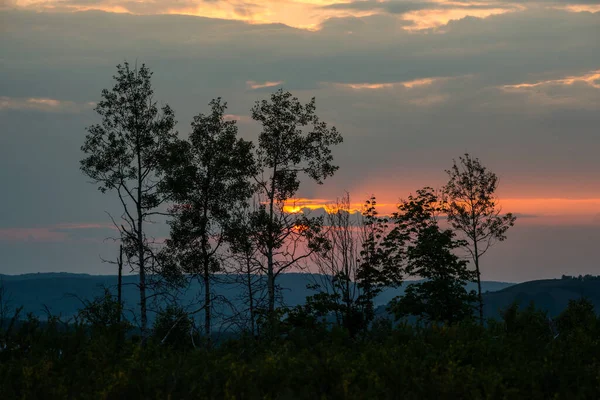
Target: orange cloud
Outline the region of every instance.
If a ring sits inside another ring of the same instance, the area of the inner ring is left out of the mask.
[[[380,83],[331,83],[329,84],[339,88],[345,89],[360,90],[372,90],[389,89],[398,87],[402,87],[410,89],[423,86],[427,86],[431,85],[436,82],[439,82],[443,80],[449,79],[450,78],[434,77],[428,78],[421,78],[413,80],[407,81],[394,82]],[[326,85],[329,83],[325,83]]]
[[[14,0],[13,4],[18,7],[44,11],[77,11],[98,10],[117,13],[149,14],[174,14],[243,21],[252,24],[281,23],[292,27],[314,31],[319,30],[325,20],[332,18],[361,17],[384,14],[389,14],[383,6],[385,2],[381,2],[382,7],[374,7],[370,9],[357,7],[326,7],[351,3],[351,0],[258,0],[251,2],[244,0],[221,0],[201,1],[185,0],[174,2],[166,0],[140,1],[114,0],[101,0],[94,2],[71,0]],[[425,9],[398,14],[398,20],[412,21],[412,25],[403,28],[414,31],[442,26],[453,20],[471,16],[481,18],[525,8],[518,5],[490,4],[482,2],[438,1],[422,2]]]
[[[268,81],[260,83],[255,81],[251,80],[246,82],[247,87],[252,90],[264,88],[268,88],[278,86],[284,83],[283,81]]]
[[[402,19],[413,23],[405,27],[406,30],[415,31],[440,27],[446,25],[453,20],[458,20],[470,16],[470,17],[485,18],[494,15],[498,15],[516,11],[525,8],[518,6],[512,6],[507,8],[493,7],[486,9],[470,9],[457,7],[456,9],[448,8],[445,6],[438,9],[427,9],[408,12],[402,15]],[[440,5],[445,4],[439,1]]]
[[[600,89],[600,70],[596,70],[577,76],[568,76],[560,79],[546,80],[533,83],[522,83],[502,86],[502,89],[507,90],[525,90],[547,85],[565,85],[569,86],[578,83],[586,84],[596,89]]]
[[[332,199],[315,199],[300,198],[296,199],[291,199],[286,202],[283,209],[284,212],[293,213],[297,213],[301,212],[305,209],[314,210],[322,209],[326,211],[334,207],[336,201]],[[396,208],[396,204],[390,203],[377,203],[377,209],[383,214],[388,214],[394,212]],[[350,212],[361,212],[365,202],[354,202],[350,204]]]
[[[555,6],[551,8],[573,12],[588,12],[592,13],[599,12],[600,10],[600,4],[572,4],[574,5],[556,6]]]
[[[561,198],[503,198],[499,202],[503,212],[510,212],[514,214],[520,214],[524,216],[521,223],[539,223],[543,224],[550,223],[600,223],[600,198],[575,199]],[[284,207],[284,212],[298,213],[305,209],[315,210],[319,209],[328,210],[335,201],[326,199],[310,199],[302,198],[288,201]],[[397,210],[397,203],[382,202],[377,204],[377,208],[381,215],[390,215]],[[351,211],[360,212],[363,207],[363,203],[351,203]]]
[[[315,199],[299,198],[287,200],[284,205],[283,210],[285,212],[294,214],[299,213],[304,209],[316,210],[317,209],[326,208],[328,204],[332,204],[332,201],[327,199]]]

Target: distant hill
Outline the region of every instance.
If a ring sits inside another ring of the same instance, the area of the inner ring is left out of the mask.
[[[537,308],[547,312],[549,317],[554,317],[561,313],[567,306],[569,301],[583,297],[587,297],[594,305],[596,312],[600,314],[600,279],[594,280],[564,279],[553,279],[549,280],[539,280],[509,285],[502,288],[502,283],[496,286],[497,290],[490,290],[486,292],[487,285],[483,285],[484,311],[485,318],[500,318],[502,311],[515,302],[521,307],[526,307],[533,301]],[[381,305],[376,309],[376,314],[381,317],[391,317],[386,311],[386,305]]]
[[[547,311],[549,316],[553,317],[559,314],[567,307],[569,300],[582,297],[586,297],[594,304],[596,312],[600,312],[600,280],[558,279],[544,280],[531,281],[511,286],[501,290],[484,294],[484,311],[487,316],[492,317],[496,317],[500,315],[499,310],[504,309],[516,300],[521,306],[528,306],[532,300],[537,308]]]
[[[42,318],[46,317],[45,305],[54,314],[67,318],[77,314],[78,310],[82,308],[82,300],[90,300],[97,296],[102,294],[104,286],[116,294],[117,277],[112,275],[97,275],[62,273],[39,273],[35,274],[11,275],[0,275],[1,279],[10,299],[11,307],[24,306],[23,313],[31,313]],[[290,273],[280,275],[277,282],[282,288],[283,302],[290,306],[302,304],[307,296],[316,293],[306,288],[307,284],[314,283],[317,276],[309,274]],[[138,299],[139,295],[135,284],[138,280],[137,276],[128,275],[123,277],[123,297],[126,309],[137,310]],[[235,304],[243,293],[239,286],[223,283],[215,283],[213,287],[217,295],[223,295]],[[201,293],[199,284],[195,283],[180,295],[182,304],[192,307],[196,297]],[[400,288],[384,290],[382,294],[375,299],[376,305],[383,306],[396,296],[400,295],[405,291],[406,284]],[[484,291],[494,291],[510,287],[513,283],[495,282],[482,282]],[[164,304],[153,304],[153,309],[159,308]],[[475,288],[475,284],[469,284],[469,289]],[[226,315],[228,310],[222,310]],[[152,313],[149,318],[153,319]]]

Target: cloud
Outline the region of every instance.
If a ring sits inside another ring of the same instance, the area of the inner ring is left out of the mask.
[[[106,238],[110,232],[117,230],[112,226],[107,224],[89,223],[72,223],[68,224],[58,224],[53,226],[39,227],[26,227],[0,228],[0,241],[13,242],[62,242],[70,240],[77,240],[85,238]]]
[[[352,13],[340,10],[332,10],[322,9],[323,5],[339,2],[340,0],[257,0],[253,1],[239,0],[215,0],[205,1],[183,0],[175,2],[168,0],[142,1],[122,0],[13,0],[13,7],[32,10],[51,12],[84,11],[97,10],[118,13],[129,13],[141,15],[173,14],[198,16],[202,17],[241,21],[252,24],[260,24],[279,23],[299,28],[312,30],[317,29],[320,24],[328,18],[339,16],[348,16]],[[358,16],[368,15],[368,12],[353,12]]]
[[[459,19],[467,16],[482,17],[523,9],[523,4],[516,2],[471,2],[417,1],[385,1],[373,0],[349,2],[345,0],[256,0],[251,2],[244,0],[219,0],[201,1],[185,0],[174,2],[166,0],[144,1],[118,0],[13,0],[13,6],[26,9],[55,12],[96,10],[117,13],[129,13],[141,15],[170,14],[188,15],[242,21],[253,24],[280,23],[301,29],[318,30],[329,18],[362,17],[382,14],[395,15],[406,21],[405,28],[410,30],[427,29],[441,26],[453,19]]]
[[[331,83],[334,87],[351,89],[356,90],[369,90],[390,89],[399,87],[403,87],[409,89],[421,86],[426,86],[435,83],[447,78],[421,78],[413,80],[402,82],[373,83]],[[326,85],[329,83],[325,83]]]
[[[579,83],[586,84],[597,89],[600,89],[600,69],[595,71],[592,71],[579,76],[570,76],[558,79],[553,79],[531,83],[524,83],[508,85],[504,85],[502,89],[509,90],[515,90],[530,89],[542,86],[565,85],[571,85]]]
[[[593,13],[600,12],[600,4],[573,4],[571,5],[565,5],[556,6],[553,8],[560,9],[561,9],[572,12],[588,12]]]
[[[525,96],[530,103],[537,103],[544,106],[585,108],[593,110],[600,108],[600,70],[595,70],[576,76],[568,76],[561,78],[542,80],[531,83],[527,82],[523,83],[502,85],[500,89],[506,92],[510,95],[518,95]]]
[[[596,210],[600,209],[600,198],[569,199],[567,198],[501,198],[499,202],[503,212],[509,212],[521,218],[534,218],[542,219],[546,217],[558,217],[562,218],[577,217],[577,221],[584,221],[590,216],[597,218],[600,214],[596,214]],[[301,198],[289,200],[283,210],[291,213],[323,210],[319,212],[325,213],[329,210],[334,209],[335,200]],[[397,203],[384,203],[378,202],[377,207],[380,212],[389,215],[397,210]],[[363,208],[364,202],[352,202],[350,206],[352,212],[360,212]]]
[[[75,113],[94,108],[96,104],[93,102],[89,102],[80,104],[70,101],[65,101],[48,98],[37,98],[33,97],[29,98],[12,98],[4,96],[0,96],[0,111],[5,110],[32,110],[44,112]]]
[[[344,3],[330,4],[322,7],[326,9],[361,11],[375,11],[399,16],[403,19],[411,23],[404,28],[410,30],[418,30],[434,28],[446,25],[449,21],[463,18],[469,16],[482,18],[494,15],[521,10],[525,8],[521,5],[508,2],[476,2],[412,1],[396,1],[363,0]]]
[[[515,0],[499,1],[495,0],[462,2],[439,0],[408,1],[402,0],[362,0],[358,1],[336,0],[203,0],[182,0],[175,2],[168,0],[136,1],[130,0],[11,0],[4,8],[15,8],[49,12],[59,12],[104,11],[114,13],[127,13],[139,15],[163,15],[168,14],[187,15],[228,20],[241,21],[252,24],[283,24],[293,27],[313,31],[321,29],[332,19],[384,15],[391,15],[401,21],[402,28],[411,31],[428,30],[443,27],[451,21],[469,17],[483,18],[495,15],[541,7],[559,9],[570,12],[598,12],[600,6],[596,0],[569,0],[565,2],[557,0],[535,0],[527,1]]]
[[[225,113],[224,118],[224,119],[229,120],[234,120],[238,122],[244,123],[248,123],[253,122],[253,120],[250,116],[246,115],[226,114]]]
[[[271,88],[278,86],[284,83],[283,81],[274,81],[258,82],[250,80],[246,82],[247,87],[252,90],[260,89]]]

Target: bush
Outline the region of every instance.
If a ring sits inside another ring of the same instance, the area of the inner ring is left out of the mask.
[[[166,345],[151,339],[144,348],[130,339],[124,341],[118,353],[111,351],[107,332],[93,331],[83,326],[62,324],[56,320],[42,322],[34,318],[21,322],[9,337],[9,346],[0,352],[0,392],[3,398],[40,399],[88,398],[93,399],[129,398],[184,399],[430,399],[596,399],[600,391],[600,347],[597,318],[587,302],[581,300],[571,304],[558,320],[560,334],[557,338],[551,333],[546,316],[532,306],[522,309],[514,305],[505,310],[503,320],[483,327],[471,321],[454,324],[432,324],[420,327],[404,324],[394,326],[384,321],[374,324],[365,335],[353,337],[341,328],[325,329],[300,312],[282,325],[280,335],[260,338],[242,337],[215,344],[212,348],[190,347],[188,321],[172,332]],[[155,326],[157,339],[181,314],[179,308],[164,310]],[[289,325],[297,317],[297,325]]]

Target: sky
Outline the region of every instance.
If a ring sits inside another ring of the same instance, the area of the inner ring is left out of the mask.
[[[103,88],[111,88],[116,65],[126,60],[146,64],[152,71],[157,100],[175,108],[180,136],[188,135],[193,115],[207,111],[210,99],[220,96],[229,104],[230,117],[239,121],[240,135],[254,140],[261,128],[249,117],[252,104],[281,87],[305,101],[316,96],[318,115],[341,132],[345,141],[333,151],[339,171],[322,186],[306,182],[298,194],[300,205],[318,207],[348,192],[357,204],[375,193],[384,211],[392,211],[398,201],[423,186],[441,187],[454,160],[467,151],[500,177],[499,196],[503,210],[520,216],[505,241],[496,245],[482,260],[483,279],[517,282],[571,274],[600,273],[598,250],[600,243],[600,0],[425,1],[259,0],[0,0],[0,273],[10,274],[53,271],[115,273],[101,258],[115,258],[114,242],[104,239],[115,234],[107,214],[119,212],[115,196],[101,194],[78,169],[86,127],[99,121],[93,110]],[[168,234],[163,226],[152,226],[157,236]]]

